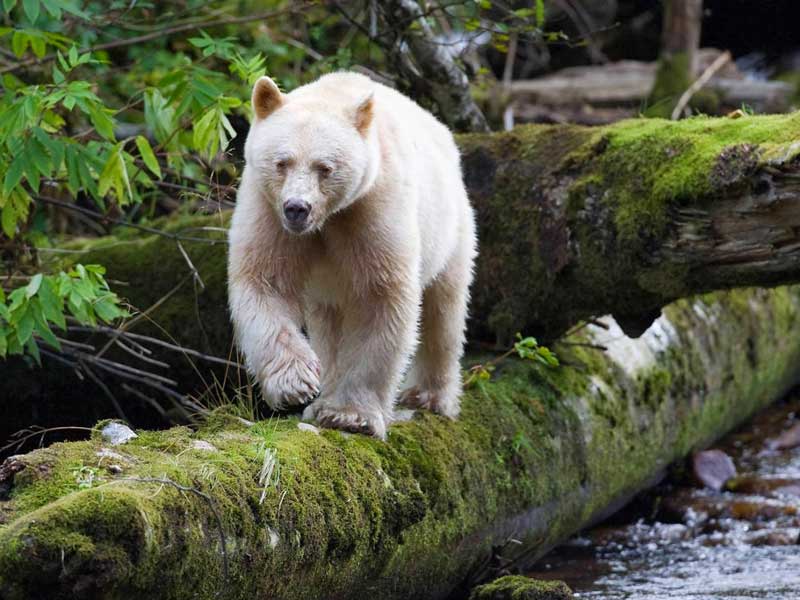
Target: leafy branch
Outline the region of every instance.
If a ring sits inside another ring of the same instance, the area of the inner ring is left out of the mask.
[[[558,357],[548,347],[540,345],[535,337],[523,337],[520,333],[516,333],[517,340],[510,349],[490,361],[472,366],[468,371],[468,375],[464,382],[464,387],[470,387],[478,382],[490,379],[497,365],[514,355],[522,359],[534,362],[552,368],[558,367],[560,363]]]

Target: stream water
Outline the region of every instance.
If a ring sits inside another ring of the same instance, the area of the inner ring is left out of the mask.
[[[608,600],[682,600],[756,598],[775,600],[798,600],[800,596],[800,392],[759,414],[750,423],[713,446],[730,455],[738,472],[722,492],[700,487],[690,465],[674,471],[663,485],[646,493],[610,521],[581,534],[543,558],[529,574],[538,579],[562,579],[575,591],[575,597]]]

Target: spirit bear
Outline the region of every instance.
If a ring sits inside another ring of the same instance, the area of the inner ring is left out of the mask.
[[[308,405],[303,416],[324,426],[385,437],[397,396],[402,406],[427,409],[452,418],[458,415],[465,322],[476,247],[474,216],[462,181],[459,153],[449,130],[424,109],[398,92],[356,73],[334,73],[284,95],[268,76],[257,80],[252,95],[254,118],[245,146],[246,161],[230,231],[229,268],[229,302],[237,343],[270,406]]]

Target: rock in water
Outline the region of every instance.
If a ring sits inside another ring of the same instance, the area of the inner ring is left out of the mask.
[[[469,596],[469,600],[571,600],[573,596],[571,590],[563,581],[544,581],[522,576],[505,576],[497,579],[490,583],[476,587]]]
[[[716,491],[719,491],[723,489],[727,481],[736,476],[736,468],[731,458],[727,454],[720,450],[708,450],[693,454],[693,472],[696,480],[703,485]]]

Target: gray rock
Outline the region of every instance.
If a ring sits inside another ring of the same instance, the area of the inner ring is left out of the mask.
[[[132,439],[139,437],[126,425],[119,422],[110,422],[102,428],[101,433],[103,440],[113,446],[123,445]]]
[[[720,450],[706,450],[694,454],[692,461],[694,475],[698,482],[704,486],[714,490],[719,491],[723,489],[727,481],[736,476],[737,472],[732,459],[727,454]]]

